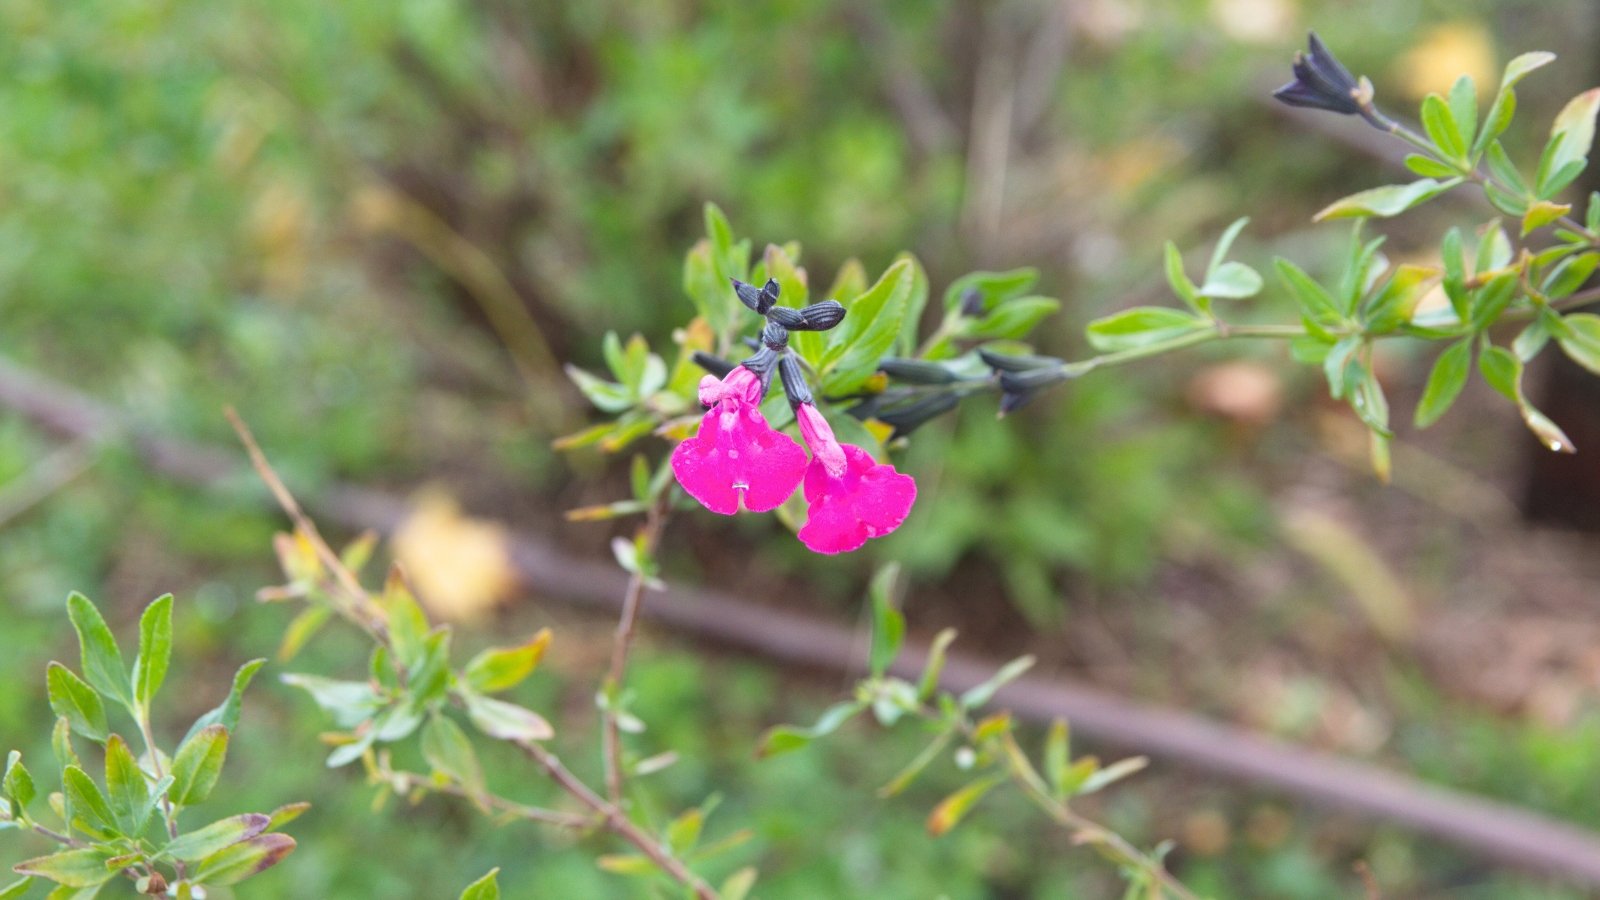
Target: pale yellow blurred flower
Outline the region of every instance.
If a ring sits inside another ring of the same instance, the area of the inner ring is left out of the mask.
[[[1244,43],[1265,44],[1280,43],[1291,36],[1294,30],[1298,10],[1294,0],[1212,0],[1210,8],[1211,17],[1221,31],[1232,39]]]
[[[510,593],[516,582],[503,525],[462,516],[458,503],[440,489],[425,489],[415,499],[414,510],[392,537],[394,556],[402,564],[422,604],[434,616],[445,621],[468,622],[481,618]]]
[[[1459,76],[1465,73],[1473,78],[1481,95],[1498,83],[1495,48],[1492,36],[1482,23],[1474,21],[1457,21],[1438,25],[1424,33],[1420,40],[1397,61],[1395,82],[1400,91],[1418,99],[1431,92],[1445,95]]]

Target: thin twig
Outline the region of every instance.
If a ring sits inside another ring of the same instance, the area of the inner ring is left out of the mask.
[[[656,840],[630,820],[621,809],[598,795],[566,768],[554,754],[536,742],[519,740],[512,742],[526,755],[537,763],[563,789],[601,816],[607,828],[633,845],[658,868],[691,889],[699,900],[716,900],[718,893],[691,871]]]
[[[385,769],[380,770],[380,776],[402,790],[422,789],[433,792],[442,793],[476,802],[481,802],[490,807],[519,818],[573,830],[587,830],[596,826],[597,821],[588,817],[543,808],[521,803],[488,791],[471,791],[459,784],[453,782],[441,783],[418,773]]]
[[[642,569],[632,573],[625,591],[614,637],[609,669],[604,688],[608,699],[603,717],[602,750],[605,768],[605,778],[610,803],[620,805],[623,801],[624,768],[622,762],[620,712],[616,707],[623,686],[642,596],[648,579]],[[651,504],[642,533],[642,558],[654,557],[667,514],[665,493]]]

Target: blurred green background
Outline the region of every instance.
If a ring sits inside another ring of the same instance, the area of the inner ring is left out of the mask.
[[[1067,308],[1037,335],[1044,351],[1081,357],[1081,324],[1132,302],[1157,302],[1160,240],[1201,252],[1230,219],[1254,216],[1238,252],[1256,265],[1281,252],[1316,266],[1345,236],[1308,219],[1337,195],[1396,179],[1385,163],[1318,129],[1358,133],[1358,124],[1283,115],[1264,100],[1313,26],[1398,114],[1466,70],[1488,85],[1513,54],[1551,48],[1563,59],[1525,84],[1516,135],[1535,148],[1559,104],[1600,77],[1589,56],[1597,12],[1580,0],[1084,0],[1080,2],[533,2],[478,0],[312,3],[7,0],[0,16],[0,353],[100,398],[156,433],[233,446],[219,408],[235,404],[302,497],[335,479],[408,493],[430,483],[471,513],[552,537],[576,555],[599,556],[618,526],[562,523],[562,510],[620,495],[627,461],[549,449],[591,416],[550,360],[596,367],[604,331],[641,332],[659,346],[691,315],[679,268],[712,200],[758,245],[800,239],[814,274],[857,256],[875,273],[907,247],[926,265],[935,291],[969,269],[1036,265]],[[961,627],[969,651],[1040,654],[1049,669],[1600,827],[1600,678],[1592,539],[1524,527],[1513,510],[1532,441],[1476,388],[1435,432],[1401,435],[1396,486],[1372,483],[1344,418],[1279,347],[1228,347],[1073,382],[998,425],[980,403],[919,432],[900,465],[924,485],[916,513],[897,534],[848,559],[809,557],[770,518],[730,523],[686,515],[668,540],[667,572],[852,622],[873,561],[906,562],[912,628]],[[750,752],[761,727],[811,716],[841,687],[653,633],[635,677],[649,745],[684,755],[651,788],[663,812],[724,794],[711,834],[750,826],[758,836],[723,865],[760,865],[759,897],[1102,897],[1117,890],[1105,867],[1004,798],[939,842],[923,835],[922,818],[954,774],[889,803],[871,793],[916,748],[915,735],[853,730],[818,749],[758,765]],[[89,452],[87,471],[23,508],[57,442],[16,416],[0,413],[1,745],[46,753],[45,660],[74,656],[62,599],[83,589],[125,634],[145,601],[171,590],[181,602],[173,731],[213,704],[237,663],[274,652],[289,612],[251,600],[275,575],[268,540],[281,523],[245,475],[207,492],[163,482],[118,445]],[[320,769],[319,714],[269,676],[249,698],[226,811],[314,799],[290,862],[244,889],[251,896],[448,897],[494,864],[510,897],[632,896],[635,885],[593,869],[594,850],[524,826],[495,827],[441,801],[374,814],[359,777]],[[1175,839],[1174,867],[1193,888],[1222,897],[1346,897],[1360,891],[1350,865],[1364,858],[1393,897],[1582,897],[1397,829],[1199,776],[1160,760],[1089,809],[1143,845]],[[552,669],[524,699],[558,713],[588,773],[589,692],[609,641],[606,625],[568,610],[533,586],[464,636],[471,645],[548,623],[558,631]],[[1391,255],[1426,254],[1441,215],[1477,222],[1490,211],[1456,206],[1389,226]],[[359,645],[327,635],[293,666],[340,675],[360,669]],[[1394,393],[1415,398],[1427,365],[1401,348],[1385,363]],[[490,769],[510,794],[542,797],[539,779],[508,757]],[[1236,317],[1283,322],[1293,313],[1270,289]],[[8,834],[7,859],[42,851]]]

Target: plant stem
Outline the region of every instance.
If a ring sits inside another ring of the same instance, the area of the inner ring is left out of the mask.
[[[690,888],[699,900],[717,900],[718,893],[691,871],[659,842],[628,818],[621,808],[598,795],[566,768],[555,755],[536,742],[523,740],[513,742],[522,752],[537,763],[560,787],[600,816],[608,829],[633,845],[659,869],[678,882]]]
[[[155,744],[148,713],[142,707],[135,719],[153,769],[156,781],[160,782],[165,776],[160,759],[160,753]],[[170,840],[177,840],[179,833],[173,806],[167,793],[163,792],[160,798],[160,803]],[[180,860],[173,860],[173,865],[179,880],[186,877],[185,864]]]
[[[613,805],[621,805],[625,776],[623,771],[619,712],[616,707],[624,681],[641,601],[647,578],[641,565],[640,570],[633,572],[627,586],[614,636],[609,669],[603,689],[608,697],[603,716],[602,748],[608,797]],[[666,491],[648,509],[641,542],[641,559],[648,559],[654,556],[666,516]]]
[[[520,803],[488,791],[475,793],[456,783],[439,783],[425,776],[412,772],[380,769],[378,774],[404,792],[417,788],[481,802],[490,807],[523,819],[575,830],[584,830],[592,827],[597,823],[588,817],[543,808]]]

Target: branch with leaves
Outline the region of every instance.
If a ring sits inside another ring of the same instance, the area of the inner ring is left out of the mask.
[[[452,663],[450,626],[431,625],[398,567],[392,568],[381,592],[369,592],[358,579],[375,542],[363,537],[338,554],[327,544],[268,462],[243,421],[229,414],[257,470],[295,526],[292,534],[279,535],[275,543],[288,583],[262,592],[264,601],[303,601],[307,606],[288,628],[283,649],[291,654],[324,624],[337,617],[361,629],[374,643],[364,679],[357,680],[296,673],[283,676],[285,682],[305,690],[342,730],[325,737],[334,746],[326,764],[334,768],[360,761],[382,796],[401,795],[414,801],[432,792],[465,798],[485,813],[581,831],[606,831],[630,845],[637,854],[601,858],[613,870],[658,873],[699,898],[741,898],[754,881],[754,870],[741,870],[715,890],[687,864],[729,844],[696,849],[705,808],[689,809],[656,835],[649,824],[636,819],[623,794],[626,777],[660,768],[650,759],[626,769],[619,732],[643,727],[626,709],[627,694],[622,680],[642,590],[651,581],[649,557],[662,521],[654,515],[639,540],[626,546],[634,569],[609,677],[596,696],[602,712],[606,793],[591,788],[545,745],[556,731],[540,713],[495,696],[515,688],[534,673],[553,635],[544,628],[520,645],[485,649],[463,665]],[[581,808],[577,813],[534,806],[500,796],[489,788],[472,739],[458,720],[460,716],[483,738],[510,743]],[[390,746],[416,735],[431,771],[425,775],[397,770],[392,766]]]
[[[153,700],[166,678],[171,657],[173,597],[167,594],[148,605],[140,620],[138,651],[130,674],[115,637],[93,602],[76,592],[67,599],[67,610],[81,647],[81,675],[59,662],[49,663],[45,682],[51,708],[57,717],[51,743],[61,789],[46,796],[48,812],[38,808],[39,786],[15,749],[9,753],[0,792],[0,828],[28,831],[58,843],[58,851],[14,865],[22,880],[0,889],[0,898],[21,898],[35,879],[56,884],[50,900],[88,900],[119,875],[132,882],[138,894],[183,898],[205,897],[204,888],[236,884],[278,863],[295,848],[295,840],[277,830],[310,807],[305,803],[288,804],[268,814],[251,813],[229,816],[189,830],[179,826],[183,812],[206,801],[220,782],[229,742],[237,728],[242,694],[265,660],[254,660],[239,668],[225,701],[196,720],[170,754],[161,748],[152,719]],[[104,780],[97,782],[74,747],[74,736],[97,746],[103,759]],[[144,747],[138,753],[113,727],[113,716],[124,712]]]
[[[887,675],[903,644],[906,620],[893,599],[899,567],[890,564],[879,571],[871,586],[872,625],[868,677],[857,684],[851,699],[834,704],[811,727],[778,726],[765,733],[758,752],[765,757],[801,750],[869,710],[880,726],[890,728],[907,721],[916,721],[933,734],[926,745],[877,794],[884,799],[900,794],[945,756],[969,783],[945,797],[930,811],[926,826],[930,836],[939,837],[954,829],[989,792],[1008,782],[1052,820],[1067,830],[1076,844],[1091,846],[1117,866],[1129,883],[1129,896],[1193,899],[1195,895],[1165,869],[1161,863],[1170,843],[1147,852],[1073,809],[1070,800],[1093,793],[1146,767],[1145,757],[1132,757],[1102,767],[1096,757],[1071,758],[1068,723],[1057,719],[1049,732],[1038,767],[1021,747],[1011,714],[1002,711],[975,718],[1000,688],[1024,674],[1035,661],[1024,655],[1002,667],[991,678],[957,695],[940,689],[939,680],[947,649],[957,636],[953,628],[936,635],[922,673],[916,683]]]

